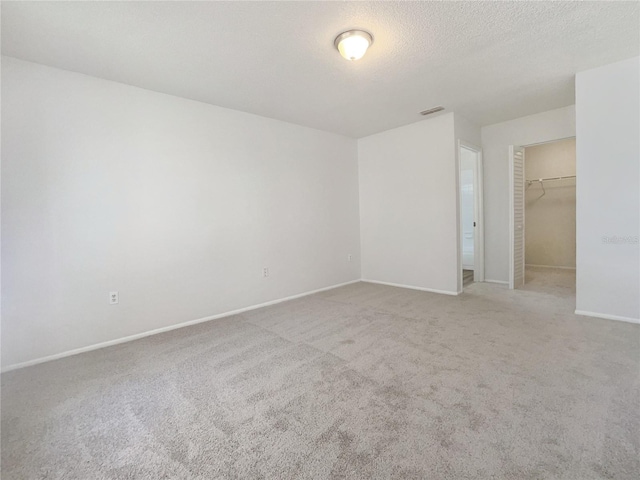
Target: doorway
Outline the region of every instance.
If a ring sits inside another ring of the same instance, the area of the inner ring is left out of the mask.
[[[474,282],[484,282],[484,264],[482,198],[482,154],[480,148],[472,144],[460,140],[459,145],[459,205],[460,225],[459,246],[461,270],[460,275],[462,289]]]
[[[545,291],[562,291],[567,295],[575,295],[576,237],[576,160],[575,137],[523,147],[511,146],[510,151],[511,214],[510,219],[510,288]]]

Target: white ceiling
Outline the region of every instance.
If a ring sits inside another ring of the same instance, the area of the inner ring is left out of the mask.
[[[640,54],[639,2],[12,2],[2,1],[2,54],[14,57],[354,137],[364,136],[423,119],[417,112],[440,104],[482,126],[574,103],[574,73]],[[354,64],[343,59],[333,47],[334,36],[351,27],[369,30],[376,40],[365,57]]]

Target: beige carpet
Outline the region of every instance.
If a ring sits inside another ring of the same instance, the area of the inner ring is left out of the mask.
[[[637,479],[640,468],[640,326],[573,315],[572,272],[529,271],[526,288],[515,292],[496,285],[474,283],[459,298],[361,283],[232,317],[2,375],[2,479],[308,479],[341,478],[366,479]]]

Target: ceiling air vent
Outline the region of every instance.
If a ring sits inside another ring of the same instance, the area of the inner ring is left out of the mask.
[[[421,111],[420,114],[424,116],[429,115],[434,113],[439,112],[444,110],[444,107],[440,106],[438,106],[427,110]]]

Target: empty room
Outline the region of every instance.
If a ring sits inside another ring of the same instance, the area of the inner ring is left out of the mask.
[[[0,475],[3,480],[238,479],[638,479],[640,470],[640,2],[541,2],[1,1],[1,384]]]

